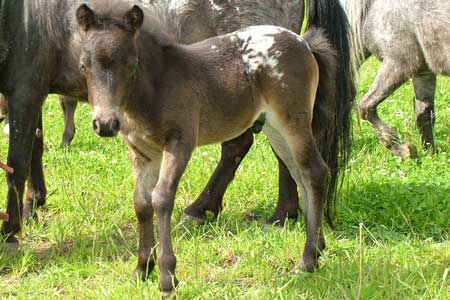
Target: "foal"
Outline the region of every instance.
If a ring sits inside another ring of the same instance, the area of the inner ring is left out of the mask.
[[[139,224],[140,243],[136,275],[145,279],[155,264],[155,242],[153,228],[153,211],[158,217],[160,244],[160,284],[163,292],[170,293],[176,284],[175,273],[176,258],[173,252],[170,233],[170,222],[178,183],[196,146],[226,141],[242,134],[258,119],[265,122],[263,129],[274,149],[289,169],[296,182],[301,188],[305,202],[307,238],[301,264],[302,269],[313,272],[321,251],[326,247],[322,227],[322,215],[328,170],[317,148],[311,127],[314,105],[320,106],[326,113],[334,104],[336,62],[334,51],[319,31],[310,32],[306,37],[310,45],[293,32],[275,26],[256,26],[187,46],[177,45],[164,32],[157,18],[147,18],[145,25],[143,11],[137,6],[117,16],[110,13],[95,12],[83,4],[76,12],[81,31],[82,46],[79,66],[86,79],[89,99],[94,108],[93,129],[101,137],[113,137],[120,131],[130,150],[135,179],[135,208]],[[324,119],[324,126],[333,126],[333,122],[328,123]],[[316,99],[316,92],[323,96]]]

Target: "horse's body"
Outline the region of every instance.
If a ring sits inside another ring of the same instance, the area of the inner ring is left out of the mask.
[[[322,212],[326,192],[327,168],[313,137],[313,118],[324,117],[322,131],[325,135],[334,134],[336,123],[327,121],[327,114],[334,115],[336,110],[335,96],[336,54],[320,31],[313,31],[306,35],[308,44],[296,34],[280,27],[270,26],[255,26],[229,34],[216,37],[188,46],[172,43],[160,26],[151,19],[142,26],[145,30],[151,28],[155,31],[149,35],[146,30],[139,34],[144,14],[137,5],[120,17],[119,10],[111,16],[104,12],[96,13],[84,4],[76,13],[83,32],[80,67],[87,81],[89,101],[94,106],[93,127],[96,133],[104,137],[114,136],[120,131],[130,149],[135,177],[135,206],[140,228],[140,244],[137,274],[145,278],[155,265],[155,243],[153,229],[153,210],[158,215],[160,251],[159,259],[161,290],[170,294],[176,284],[175,271],[176,259],[171,245],[170,222],[178,183],[196,146],[226,141],[241,135],[259,118],[266,120],[263,129],[276,153],[280,156],[301,189],[305,202],[307,240],[302,258],[302,267],[308,271],[314,271],[320,253],[325,247],[322,225]]]
[[[87,89],[78,69],[79,38],[78,27],[74,21],[74,7],[83,1],[73,0],[62,1],[24,0],[12,1],[0,0],[0,92],[6,95],[10,112],[10,138],[8,164],[15,169],[15,173],[8,176],[8,195],[7,210],[11,219],[2,225],[1,234],[9,237],[6,241],[16,243],[15,233],[20,230],[22,215],[27,217],[33,208],[45,204],[46,190],[42,166],[43,141],[40,109],[47,93],[57,93],[80,99],[87,99]],[[174,1],[184,6],[171,6],[171,9],[182,9],[174,29],[185,28],[181,32],[195,33],[197,39],[213,36],[232,29],[226,29],[227,24],[232,24],[233,28],[250,24],[270,24],[296,27],[302,24],[303,1],[296,6],[297,1],[286,1],[279,6],[279,1],[233,1],[233,7],[227,3],[200,0],[196,1]],[[353,99],[352,88],[352,78],[349,71],[349,53],[345,19],[340,6],[333,1],[315,0],[311,1],[310,24],[323,28],[340,54],[337,81],[337,111],[331,122],[336,122],[338,128],[333,136],[323,136],[320,132],[321,123],[317,123],[315,133],[324,158],[331,170],[330,196],[333,192],[339,167],[338,155],[345,160],[348,149],[350,103]],[[249,129],[241,137],[224,144],[222,159],[212,179],[200,198],[185,212],[204,221],[206,209],[218,213],[221,208],[222,197],[228,184],[232,179],[241,159],[245,156],[252,143],[252,133]],[[287,216],[296,217],[298,205],[297,188],[285,166],[280,167],[280,203],[270,221],[282,220]],[[28,176],[28,191],[24,208],[22,203],[25,181]],[[108,4],[107,0],[93,0],[84,2],[101,2]],[[214,4],[221,6],[220,10],[212,10]],[[71,111],[72,104],[65,114],[74,116]],[[187,33],[186,37],[195,40]],[[204,17],[216,16],[214,19]]]
[[[77,67],[79,49],[76,41],[78,32],[74,16],[77,1],[60,1],[26,0],[10,1],[0,0],[0,18],[1,46],[0,77],[0,92],[4,94],[8,101],[8,113],[10,130],[8,160],[8,165],[14,168],[14,174],[8,175],[8,195],[7,212],[10,218],[8,222],[4,222],[1,229],[1,235],[6,236],[8,242],[17,243],[14,234],[20,231],[23,207],[23,196],[25,182],[28,176],[28,191],[25,208],[25,214],[32,209],[34,203],[41,205],[45,202],[46,190],[42,167],[43,144],[41,106],[48,93],[60,93],[81,98],[87,98],[86,87]]]
[[[362,99],[359,108],[360,116],[372,124],[381,143],[392,151],[396,155],[408,157],[416,155],[415,147],[408,143],[402,143],[393,129],[383,122],[377,114],[377,106],[406,81],[412,77],[416,96],[415,104],[417,124],[421,132],[424,147],[436,150],[433,135],[433,126],[435,121],[434,100],[436,84],[436,74],[450,75],[450,2],[445,0],[426,1],[422,0],[399,0],[395,1],[367,0],[352,1],[348,0],[341,0],[353,27],[354,55],[359,65],[372,54],[382,63],[375,80],[368,92]]]

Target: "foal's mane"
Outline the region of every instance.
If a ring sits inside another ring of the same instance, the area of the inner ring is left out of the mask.
[[[137,5],[144,11],[144,21],[143,28],[147,34],[151,34],[160,44],[165,45],[175,44],[177,37],[177,23],[174,17],[169,15],[169,5],[167,0],[152,1],[150,0],[131,0],[127,1],[121,0],[91,0],[88,4],[94,11],[98,17],[108,21],[116,21],[120,23],[125,13],[133,7],[133,5]]]

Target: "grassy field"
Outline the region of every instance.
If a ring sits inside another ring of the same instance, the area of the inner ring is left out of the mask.
[[[197,150],[179,187],[173,219],[174,246],[178,259],[179,299],[356,299],[360,274],[359,258],[362,254],[362,299],[450,299],[450,164],[450,79],[439,78],[437,95],[437,115],[436,134],[439,153],[433,156],[421,151],[420,159],[404,161],[394,157],[378,143],[370,127],[355,120],[353,153],[347,171],[338,206],[337,231],[326,230],[328,246],[317,273],[309,274],[298,272],[297,268],[305,240],[303,220],[264,232],[263,221],[246,221],[246,215],[250,213],[266,218],[271,215],[277,195],[277,168],[275,160],[264,137],[258,135],[254,146],[238,171],[236,178],[225,196],[225,209],[219,218],[202,227],[187,229],[177,225],[184,208],[196,198],[218,162],[219,146],[202,147]],[[81,105],[76,116],[78,132],[70,149],[59,148],[62,131],[62,112],[55,97],[51,96],[44,107],[45,147],[45,167],[49,193],[48,204],[40,213],[40,223],[24,225],[20,253],[13,256],[0,251],[0,299],[155,299],[159,297],[157,271],[147,283],[134,283],[131,275],[137,259],[137,232],[132,200],[133,182],[126,148],[121,139],[100,139],[90,130],[91,114],[88,105]],[[415,127],[412,85],[407,84],[381,106],[381,115],[397,127],[403,138],[419,145],[421,140]],[[364,93],[375,75],[377,63],[372,61],[365,66],[360,78],[360,92]],[[0,159],[5,160],[7,148],[5,136],[0,136]],[[6,184],[4,176],[0,176],[0,197],[5,198]],[[0,210],[5,210],[6,202],[1,201]]]

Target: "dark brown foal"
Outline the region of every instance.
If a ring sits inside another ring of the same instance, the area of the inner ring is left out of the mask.
[[[311,273],[317,266],[319,257],[325,246],[322,217],[327,184],[328,170],[313,134],[313,123],[321,121],[323,137],[333,136],[336,129],[335,119],[336,107],[335,99],[336,53],[320,31],[310,31],[303,39],[291,31],[276,26],[256,26],[187,46],[176,44],[165,32],[165,27],[157,15],[146,14],[145,24],[143,11],[136,5],[128,11],[115,6],[113,10],[98,7],[96,13],[86,5],[81,5],[77,12],[82,44],[80,59],[80,69],[86,80],[90,102],[94,108],[93,129],[101,137],[112,137],[120,132],[130,149],[135,179],[135,208],[139,223],[140,242],[138,262],[135,273],[144,280],[155,265],[155,241],[153,229],[153,213],[158,216],[160,287],[165,294],[170,294],[177,284],[175,273],[176,261],[171,239],[171,217],[178,185],[195,147],[230,140],[243,134],[257,121],[264,120],[263,130],[274,150],[286,166],[302,192],[305,210],[307,238],[300,266]]]

